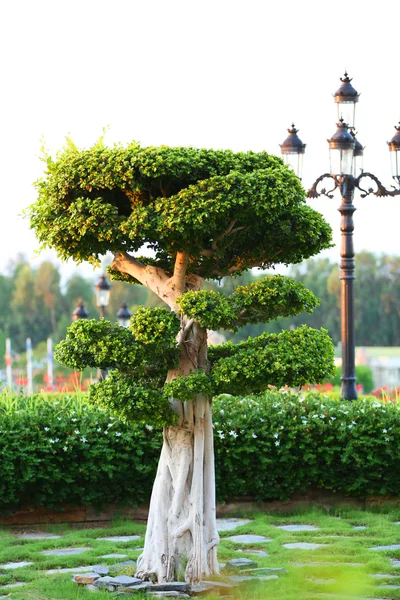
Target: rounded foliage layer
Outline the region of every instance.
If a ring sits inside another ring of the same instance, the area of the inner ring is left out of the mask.
[[[318,299],[302,284],[281,275],[275,275],[245,286],[238,286],[229,297],[221,293],[210,290],[192,291],[187,292],[181,297],[177,301],[183,313],[197,321],[203,327],[214,330],[221,328],[231,330],[235,330],[249,323],[267,322],[276,318],[296,315],[302,311],[311,312],[319,303]]]
[[[144,244],[149,244],[166,271],[172,271],[173,258],[178,250],[190,253],[189,272],[206,277],[219,277],[257,265],[265,267],[277,263],[292,263],[299,262],[330,245],[331,236],[330,227],[317,212],[305,205],[305,192],[296,176],[280,159],[263,152],[234,153],[226,150],[219,151],[188,148],[151,147],[143,148],[134,143],[126,147],[105,148],[101,142],[90,149],[80,151],[70,143],[54,160],[48,159],[47,175],[37,183],[39,198],[30,211],[31,225],[42,244],[55,248],[61,257],[94,262],[107,251],[136,251]]]

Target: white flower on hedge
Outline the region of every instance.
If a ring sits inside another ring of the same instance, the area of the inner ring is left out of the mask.
[[[305,398],[304,396],[301,396],[298,401],[301,403],[304,402]]]
[[[52,444],[56,443],[56,440],[54,439],[49,439],[49,442]]]
[[[63,449],[65,452],[69,449],[68,448],[67,446],[64,446]]]
[[[387,433],[387,429],[385,428],[381,431],[385,434]]]
[[[51,429],[48,427],[44,427],[44,431],[48,431]]]
[[[153,430],[153,426],[151,425],[146,424],[145,427],[147,430],[151,431]]]
[[[257,438],[257,436],[254,432],[252,434],[252,438]]]
[[[81,438],[81,442],[86,443],[88,441],[87,438],[83,437]]]
[[[79,435],[80,433],[80,431],[76,429],[74,431],[76,435]]]
[[[320,415],[320,418],[325,418],[325,414],[321,414],[323,415]]]
[[[275,446],[279,446],[280,445],[280,441],[278,440],[275,441]]]
[[[108,430],[105,430],[104,433],[106,436],[108,434]]]
[[[115,435],[116,437],[120,437],[122,434],[120,432],[116,432]]]
[[[106,426],[109,428],[113,426],[115,424],[111,423],[110,423]]]
[[[386,442],[389,442],[390,440],[389,436],[388,438],[387,436],[385,439]]]
[[[57,417],[57,418],[60,422],[62,419],[61,417]]]
[[[274,437],[277,438],[279,437],[279,433],[277,433],[273,434]]]
[[[222,430],[220,430],[216,433],[218,433],[220,439],[224,439],[225,437],[225,436]]]
[[[220,409],[220,414],[224,415],[222,414],[224,414],[224,410],[222,409]]]
[[[348,425],[348,429],[350,429],[354,426],[352,424],[350,425]]]
[[[71,420],[72,422],[76,422],[77,420],[77,418],[72,418]]]
[[[95,431],[100,432],[103,430],[100,428],[101,427],[97,428],[97,430]]]
[[[331,415],[331,420],[336,420],[336,417],[332,416]]]
[[[357,423],[354,421],[352,421],[352,425],[356,425]]]
[[[229,433],[232,437],[237,438],[238,436],[238,434],[233,430],[232,429]]]

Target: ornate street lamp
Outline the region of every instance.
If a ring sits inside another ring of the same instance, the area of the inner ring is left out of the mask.
[[[285,163],[289,165],[300,179],[302,178],[303,155],[304,155],[306,145],[303,143],[297,135],[298,131],[292,123],[292,127],[288,131],[289,135],[280,146]]]
[[[101,275],[98,282],[96,286],[96,303],[100,310],[100,316],[105,319],[105,310],[109,303],[110,295],[110,289],[111,287],[105,276],[106,275]]]
[[[388,142],[390,153],[391,158],[392,174],[393,178],[400,184],[400,121],[399,126],[395,126],[396,132],[392,139]]]
[[[116,316],[117,316],[118,324],[122,327],[129,327],[130,321],[130,319],[132,315],[132,313],[128,310],[126,302],[123,302]]]
[[[341,195],[341,204],[339,208],[341,215],[341,259],[340,268],[341,290],[342,383],[340,396],[347,400],[357,399],[355,368],[354,303],[354,256],[353,233],[354,228],[353,215],[356,209],[353,203],[355,188],[359,189],[363,198],[372,194],[379,197],[400,195],[400,188],[394,186],[389,190],[384,187],[376,176],[362,170],[363,147],[355,137],[354,127],[355,107],[358,102],[359,95],[350,83],[351,79],[345,73],[340,87],[334,95],[334,100],[338,107],[339,120],[335,134],[328,140],[330,155],[330,173],[326,173],[317,178],[307,194],[311,199],[324,195],[329,198],[333,198],[333,192],[339,188]],[[396,133],[388,144],[391,156],[393,178],[400,185],[400,123],[396,128]],[[331,189],[319,188],[319,184],[325,179],[331,179],[333,183]],[[293,150],[303,157],[305,146],[300,151],[300,145],[293,145]],[[282,153],[285,159],[284,146],[287,140],[281,145]],[[291,164],[296,164],[293,157]],[[366,184],[362,183],[365,178]]]
[[[343,120],[349,128],[355,128],[355,109],[359,99],[359,95],[358,93],[351,84],[352,79],[349,78],[347,72],[345,72],[344,77],[340,79],[342,83],[338,90],[334,93],[334,100],[337,105],[338,116],[338,120]]]
[[[81,300],[73,312],[72,317],[74,321],[82,319],[87,319],[88,317],[88,313],[85,308],[84,305],[83,301]]]

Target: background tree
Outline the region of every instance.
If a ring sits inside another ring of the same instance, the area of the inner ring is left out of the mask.
[[[207,350],[207,328],[235,330],[245,325],[311,310],[318,304],[313,294],[292,280],[277,276],[237,288],[230,296],[203,289],[205,280],[240,275],[255,266],[265,268],[278,263],[297,263],[330,245],[331,230],[321,216],[305,204],[305,194],[298,179],[278,158],[262,153],[245,153],[177,148],[142,148],[135,143],[125,147],[105,148],[101,142],[90,149],[79,151],[71,142],[55,161],[48,157],[46,177],[38,182],[38,200],[31,208],[31,224],[42,244],[55,248],[61,258],[98,264],[100,255],[111,250],[115,256],[109,272],[114,279],[142,284],[158,296],[167,308],[139,308],[133,316],[130,331],[104,320],[77,321],[69,328],[66,340],[59,345],[58,359],[79,370],[86,365],[112,369],[109,377],[91,388],[92,399],[128,420],[138,419],[164,426],[164,441],[152,497],[144,550],[138,562],[138,577],[168,582],[183,572],[191,583],[218,572],[213,439],[211,416],[211,397],[222,392],[237,394],[262,392],[269,385],[300,385],[306,382],[323,380],[333,370],[332,345],[326,332],[305,327],[275,335],[266,334],[236,345],[229,343]],[[154,258],[133,256],[145,243],[154,251]]]

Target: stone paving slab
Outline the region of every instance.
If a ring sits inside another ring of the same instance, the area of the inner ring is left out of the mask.
[[[216,519],[217,529],[219,531],[230,531],[236,529],[236,528],[247,524],[253,522],[249,519],[229,518],[222,518],[220,519]]]
[[[379,546],[368,548],[370,550],[383,551],[396,550],[400,549],[400,544],[393,544],[391,545],[383,546]]]
[[[241,569],[251,567],[257,567],[258,565],[256,562],[250,559],[246,558],[237,558],[229,560],[226,564],[226,568]]]
[[[315,531],[320,530],[320,528],[312,525],[300,524],[290,524],[288,525],[276,526],[276,528],[281,529],[287,531],[297,532],[306,531]]]
[[[392,567],[396,568],[400,568],[400,560],[396,559],[390,559],[391,565]]]
[[[231,581],[235,583],[240,583],[252,581],[263,581],[261,582],[272,580],[279,580],[279,579],[278,575],[253,576],[247,576],[245,575],[241,576],[237,575],[233,575],[228,577],[229,581]]]
[[[129,556],[126,554],[111,553],[109,554],[101,555],[100,558],[125,558]]]
[[[16,582],[14,583],[2,585],[1,584],[0,589],[16,588],[19,587],[26,585],[26,582]]]
[[[44,571],[44,573],[50,575],[54,574],[73,573],[78,573],[89,572],[94,570],[94,565],[88,565],[90,566],[86,566],[67,568],[63,568],[51,569]]]
[[[236,550],[236,552],[243,552],[245,553],[254,555],[260,557],[258,558],[263,558],[268,556],[268,553],[264,551],[260,550],[241,549],[240,550]]]
[[[284,547],[288,549],[296,549],[309,550],[318,549],[316,548],[327,546],[327,544],[320,544],[308,542],[298,542],[294,543],[291,543],[283,544],[283,548]]]
[[[376,579],[395,579],[399,577],[400,575],[395,575],[382,573],[378,573],[376,574],[368,574],[372,577]]]
[[[20,534],[16,535],[17,538],[23,540],[40,540],[59,539],[63,537],[60,535],[51,534],[43,532],[39,532],[37,533],[28,533]]]
[[[14,569],[21,568],[29,566],[33,564],[33,562],[25,561],[21,561],[19,562],[11,562],[3,564],[0,564],[0,569]]]
[[[104,537],[96,538],[97,541],[121,542],[125,542],[142,539],[141,538],[141,536],[133,535],[131,536],[116,536]]]
[[[238,535],[225,538],[236,543],[250,544],[271,542],[274,541],[270,538],[267,538],[263,536],[257,535],[253,535],[250,534],[246,535]]]
[[[85,547],[83,548],[68,548],[52,550],[45,551],[41,551],[41,554],[48,556],[60,556],[58,557],[73,555],[79,555],[85,552],[94,549],[90,547]]]
[[[361,525],[363,526],[353,526],[352,529],[355,530],[359,530],[357,531],[368,529],[368,528],[369,527]]]

